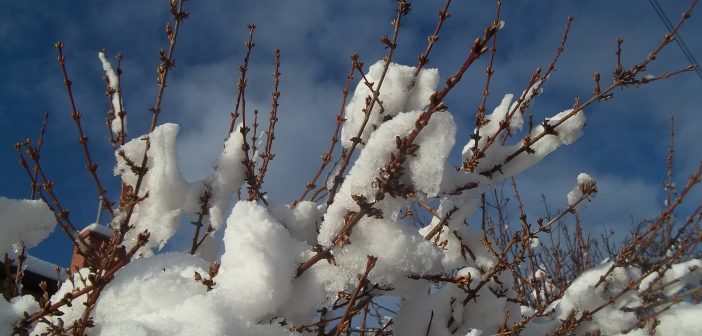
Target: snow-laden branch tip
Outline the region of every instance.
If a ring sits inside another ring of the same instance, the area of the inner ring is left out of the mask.
[[[127,133],[127,118],[123,108],[119,78],[120,78],[114,69],[103,51],[99,51],[98,56],[102,64],[103,69],[108,79],[108,83],[111,93],[111,106],[114,113],[114,119],[112,120],[111,129],[114,134]]]

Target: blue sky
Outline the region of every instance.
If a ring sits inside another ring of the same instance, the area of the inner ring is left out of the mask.
[[[170,76],[160,121],[182,124],[178,145],[182,172],[189,181],[205,176],[221,148],[235,95],[236,69],[242,58],[247,23],[256,23],[256,42],[249,77],[249,104],[267,112],[270,102],[274,48],[282,49],[281,105],[274,159],[266,185],[273,200],[284,202],[296,197],[312,174],[327,143],[339,105],[340,93],[353,51],[369,66],[385,54],[378,38],[389,33],[394,1],[235,1],[213,0],[186,2],[191,15],[182,28],[176,53],[177,66]],[[12,144],[27,137],[36,138],[43,112],[51,113],[41,157],[63,203],[79,227],[94,222],[98,199],[78,143],[53,45],[62,39],[79,109],[83,113],[92,152],[100,166],[99,172],[114,200],[119,182],[112,175],[113,160],[103,122],[108,108],[97,51],[104,47],[112,57],[117,50],[124,53],[122,84],[131,137],[144,133],[148,127],[148,108],[154,102],[158,48],[164,47],[163,24],[168,17],[166,1],[97,2],[54,1],[41,3],[7,2],[0,14],[0,167],[0,196],[25,199],[29,194],[29,182],[17,163]],[[575,144],[562,148],[518,179],[522,195],[533,217],[542,216],[541,193],[547,196],[554,207],[561,207],[579,172],[588,172],[599,181],[600,194],[583,215],[593,234],[610,225],[623,233],[634,220],[655,215],[661,205],[669,116],[677,118],[676,178],[680,186],[699,163],[698,134],[702,126],[702,80],[692,72],[677,78],[615,93],[615,100],[588,108],[585,135]],[[503,9],[504,29],[499,33],[490,111],[506,93],[521,93],[536,66],[545,67],[552,57],[568,15],[576,17],[566,50],[549,84],[532,109],[538,120],[568,108],[576,97],[588,98],[592,89],[592,72],[600,71],[606,81],[615,65],[614,49],[617,36],[625,38],[623,58],[626,67],[638,62],[659,43],[665,28],[647,1],[533,1],[505,2]],[[462,63],[471,42],[494,17],[494,3],[482,1],[456,1],[429,65],[440,69],[442,80]],[[442,1],[415,1],[402,29],[396,62],[413,66],[434,26]],[[483,84],[486,61],[477,62],[447,101],[459,125],[458,151],[467,140]],[[69,261],[70,245],[58,232],[31,252],[36,256],[62,265]],[[652,74],[681,68],[689,64],[677,46],[671,45],[649,69]],[[702,59],[702,20],[697,11],[681,32],[696,58]],[[675,22],[688,2],[671,0],[662,6]],[[700,203],[702,192],[691,194],[690,204]]]

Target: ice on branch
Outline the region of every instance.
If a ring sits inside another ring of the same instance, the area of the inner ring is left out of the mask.
[[[40,200],[15,200],[6,198],[0,196],[0,219],[2,226],[2,234],[0,234],[0,255],[11,251],[12,245],[19,242],[23,243],[25,247],[30,248],[36,245],[47,237],[54,230],[56,222],[55,216],[46,203]]]
[[[120,84],[118,75],[107,58],[104,52],[100,50],[98,56],[102,64],[103,69],[108,79],[108,84],[112,94],[111,103],[115,118],[112,121],[111,128],[112,132],[116,134],[122,132],[127,133],[127,117],[123,110],[123,105],[121,99]]]
[[[585,116],[582,110],[572,115],[572,109],[568,109],[545,120],[543,124],[534,127],[524,139],[531,140],[543,135],[516,156],[509,158],[512,154],[517,152],[524,145],[526,140],[511,144],[502,144],[500,139],[495,140],[485,151],[485,157],[481,158],[474,170],[476,172],[485,173],[494,180],[498,180],[516,175],[536,164],[561,145],[568,145],[576,141],[582,134],[582,129],[585,124]],[[473,158],[475,149],[482,150],[488,143],[490,138],[501,137],[504,133],[497,134],[501,123],[508,122],[510,131],[522,131],[524,121],[516,102],[512,103],[513,96],[509,94],[504,97],[499,106],[494,109],[493,113],[487,116],[488,123],[479,129],[480,140],[471,139],[463,149],[463,161]],[[531,101],[534,89],[529,89],[525,95],[524,101]]]
[[[381,86],[379,98],[381,105],[377,102],[374,104],[360,138],[365,143],[373,132],[385,121],[393,117],[399,113],[420,110],[429,104],[429,97],[435,91],[439,78],[438,69],[422,69],[415,78],[416,68],[394,63],[390,63]],[[362,79],[358,84],[350,101],[346,108],[346,121],[341,133],[342,146],[346,148],[352,145],[351,139],[357,136],[363,124],[366,109],[369,101],[373,99],[374,94]],[[371,66],[365,77],[373,86],[373,91],[377,91],[386,63],[382,59]]]
[[[154,247],[163,247],[168,239],[172,236],[180,225],[180,217],[186,209],[194,206],[185,202],[189,200],[189,186],[184,179],[178,167],[175,142],[179,126],[174,124],[164,124],[159,126],[146,136],[139,137],[127,143],[116,152],[117,163],[114,170],[115,175],[121,176],[124,183],[134,190],[138,179],[138,174],[144,153],[147,148],[147,170],[137,197],[144,199],[136,205],[131,222],[135,227],[127,233],[126,241],[135,240],[138,233],[148,230],[150,234],[150,238],[144,250]]]

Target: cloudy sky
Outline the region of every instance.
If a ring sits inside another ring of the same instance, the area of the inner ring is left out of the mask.
[[[178,140],[180,166],[188,181],[207,176],[226,135],[248,23],[256,23],[256,42],[249,74],[248,105],[268,112],[272,87],[273,49],[281,48],[281,100],[275,157],[265,186],[274,201],[286,202],[297,196],[318,165],[319,157],[328,143],[341,98],[340,94],[352,53],[359,53],[361,61],[369,66],[385,54],[379,37],[391,33],[389,24],[395,6],[393,1],[238,1],[212,0],[186,2],[191,17],[183,25],[176,52],[177,66],[170,76],[160,121],[182,124]],[[43,112],[51,113],[42,158],[48,174],[55,180],[57,192],[79,228],[94,221],[98,201],[77,140],[53,46],[57,40],[62,40],[79,110],[83,113],[91,149],[100,165],[99,173],[115,200],[118,182],[112,175],[113,157],[109,150],[104,122],[107,103],[97,51],[104,47],[109,55],[124,52],[122,87],[132,138],[148,129],[148,107],[154,103],[158,49],[166,46],[162,26],[168,18],[167,1],[100,2],[96,1],[54,1],[38,3],[25,1],[5,3],[0,16],[0,167],[0,196],[25,199],[29,194],[29,182],[17,163],[12,144],[27,137],[36,138]],[[661,205],[669,116],[677,118],[676,178],[680,186],[701,160],[698,135],[702,125],[702,79],[692,72],[670,80],[615,93],[615,100],[586,109],[588,119],[584,137],[572,145],[562,148],[518,179],[524,200],[533,217],[542,216],[541,193],[547,196],[552,207],[561,207],[579,172],[588,172],[598,180],[600,194],[583,215],[595,235],[607,226],[625,232],[634,220],[656,215]],[[553,56],[568,15],[576,17],[564,55],[532,111],[539,120],[568,108],[576,97],[588,98],[592,90],[592,73],[599,70],[606,81],[615,65],[614,49],[617,36],[624,37],[624,66],[634,65],[659,44],[665,28],[647,1],[532,1],[505,2],[501,18],[507,23],[498,36],[498,51],[489,105],[491,110],[506,93],[521,93],[535,67],[545,67]],[[495,18],[493,1],[456,1],[428,66],[439,68],[442,78],[458,69],[473,39]],[[443,1],[415,1],[402,29],[395,62],[413,66],[434,26]],[[467,139],[481,95],[486,61],[480,61],[467,74],[447,102],[459,125],[458,152]],[[31,253],[56,263],[67,263],[70,254],[68,241],[56,234]],[[672,44],[648,70],[654,74],[680,69],[689,64],[678,47]],[[695,13],[681,33],[695,57],[702,60],[702,19]],[[687,1],[665,1],[664,9],[674,23],[687,5]],[[693,193],[690,203],[699,204],[702,192]]]

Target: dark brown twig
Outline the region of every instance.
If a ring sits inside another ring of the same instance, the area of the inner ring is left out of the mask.
[[[277,114],[279,105],[278,101],[280,96],[279,86],[280,78],[280,49],[275,49],[275,69],[272,75],[274,79],[274,89],[272,95],[271,110],[269,114],[269,120],[268,129],[266,132],[266,141],[263,153],[259,154],[262,159],[256,178],[256,194],[262,196],[266,194],[260,191],[265,180],[265,176],[270,162],[275,156],[272,152],[272,147],[275,136],[275,127],[278,120]]]
[[[379,98],[382,86],[397,46],[397,42],[401,25],[402,19],[409,11],[409,4],[403,0],[399,0],[395,19],[391,22],[393,27],[393,35],[391,39],[384,36],[382,40],[388,50],[388,54],[384,58],[384,66],[380,77],[374,89],[374,84],[367,80],[362,69],[362,64],[357,62],[357,58],[352,58],[354,65],[361,75],[373,96],[366,100],[365,115],[362,123],[352,141],[351,147],[342,150],[342,161],[339,170],[334,177],[332,186],[329,191],[327,198],[327,206],[331,205],[340,186],[343,180],[343,177],[356,148],[361,141],[361,137],[369,119],[369,117],[377,102],[382,112],[382,102]]]
[[[306,185],[305,189],[298,199],[292,204],[295,205],[304,200],[309,192],[316,187],[317,181],[325,169],[332,159],[332,154],[338,141],[339,133],[342,125],[345,120],[344,114],[346,103],[351,82],[354,78],[358,56],[356,53],[352,57],[352,66],[346,78],[345,84],[342,93],[341,107],[340,108],[336,118],[336,125],[333,133],[331,137],[331,141],[328,149],[321,157],[322,162],[316,173]],[[316,193],[312,197],[313,200],[316,194]]]
[[[59,41],[55,44],[58,54],[58,60],[63,76],[64,82],[69,100],[71,111],[71,117],[75,122],[79,135],[79,143],[81,144],[87,163],[86,168],[92,177],[97,189],[99,197],[102,203],[102,207],[108,211],[113,218],[114,216],[114,212],[112,208],[113,203],[109,201],[106,190],[100,180],[97,173],[98,166],[93,160],[87,145],[88,139],[83,130],[81,122],[82,117],[82,113],[78,112],[76,106],[72,90],[72,83],[68,76],[63,53],[63,43]]]
[[[350,323],[349,318],[351,310],[362,288],[366,286],[367,279],[368,275],[375,265],[377,258],[373,256],[368,256],[366,268],[362,276],[361,277],[357,286],[348,302],[341,319],[338,323],[335,334],[333,335],[337,336],[341,335],[342,331],[346,329]]]

